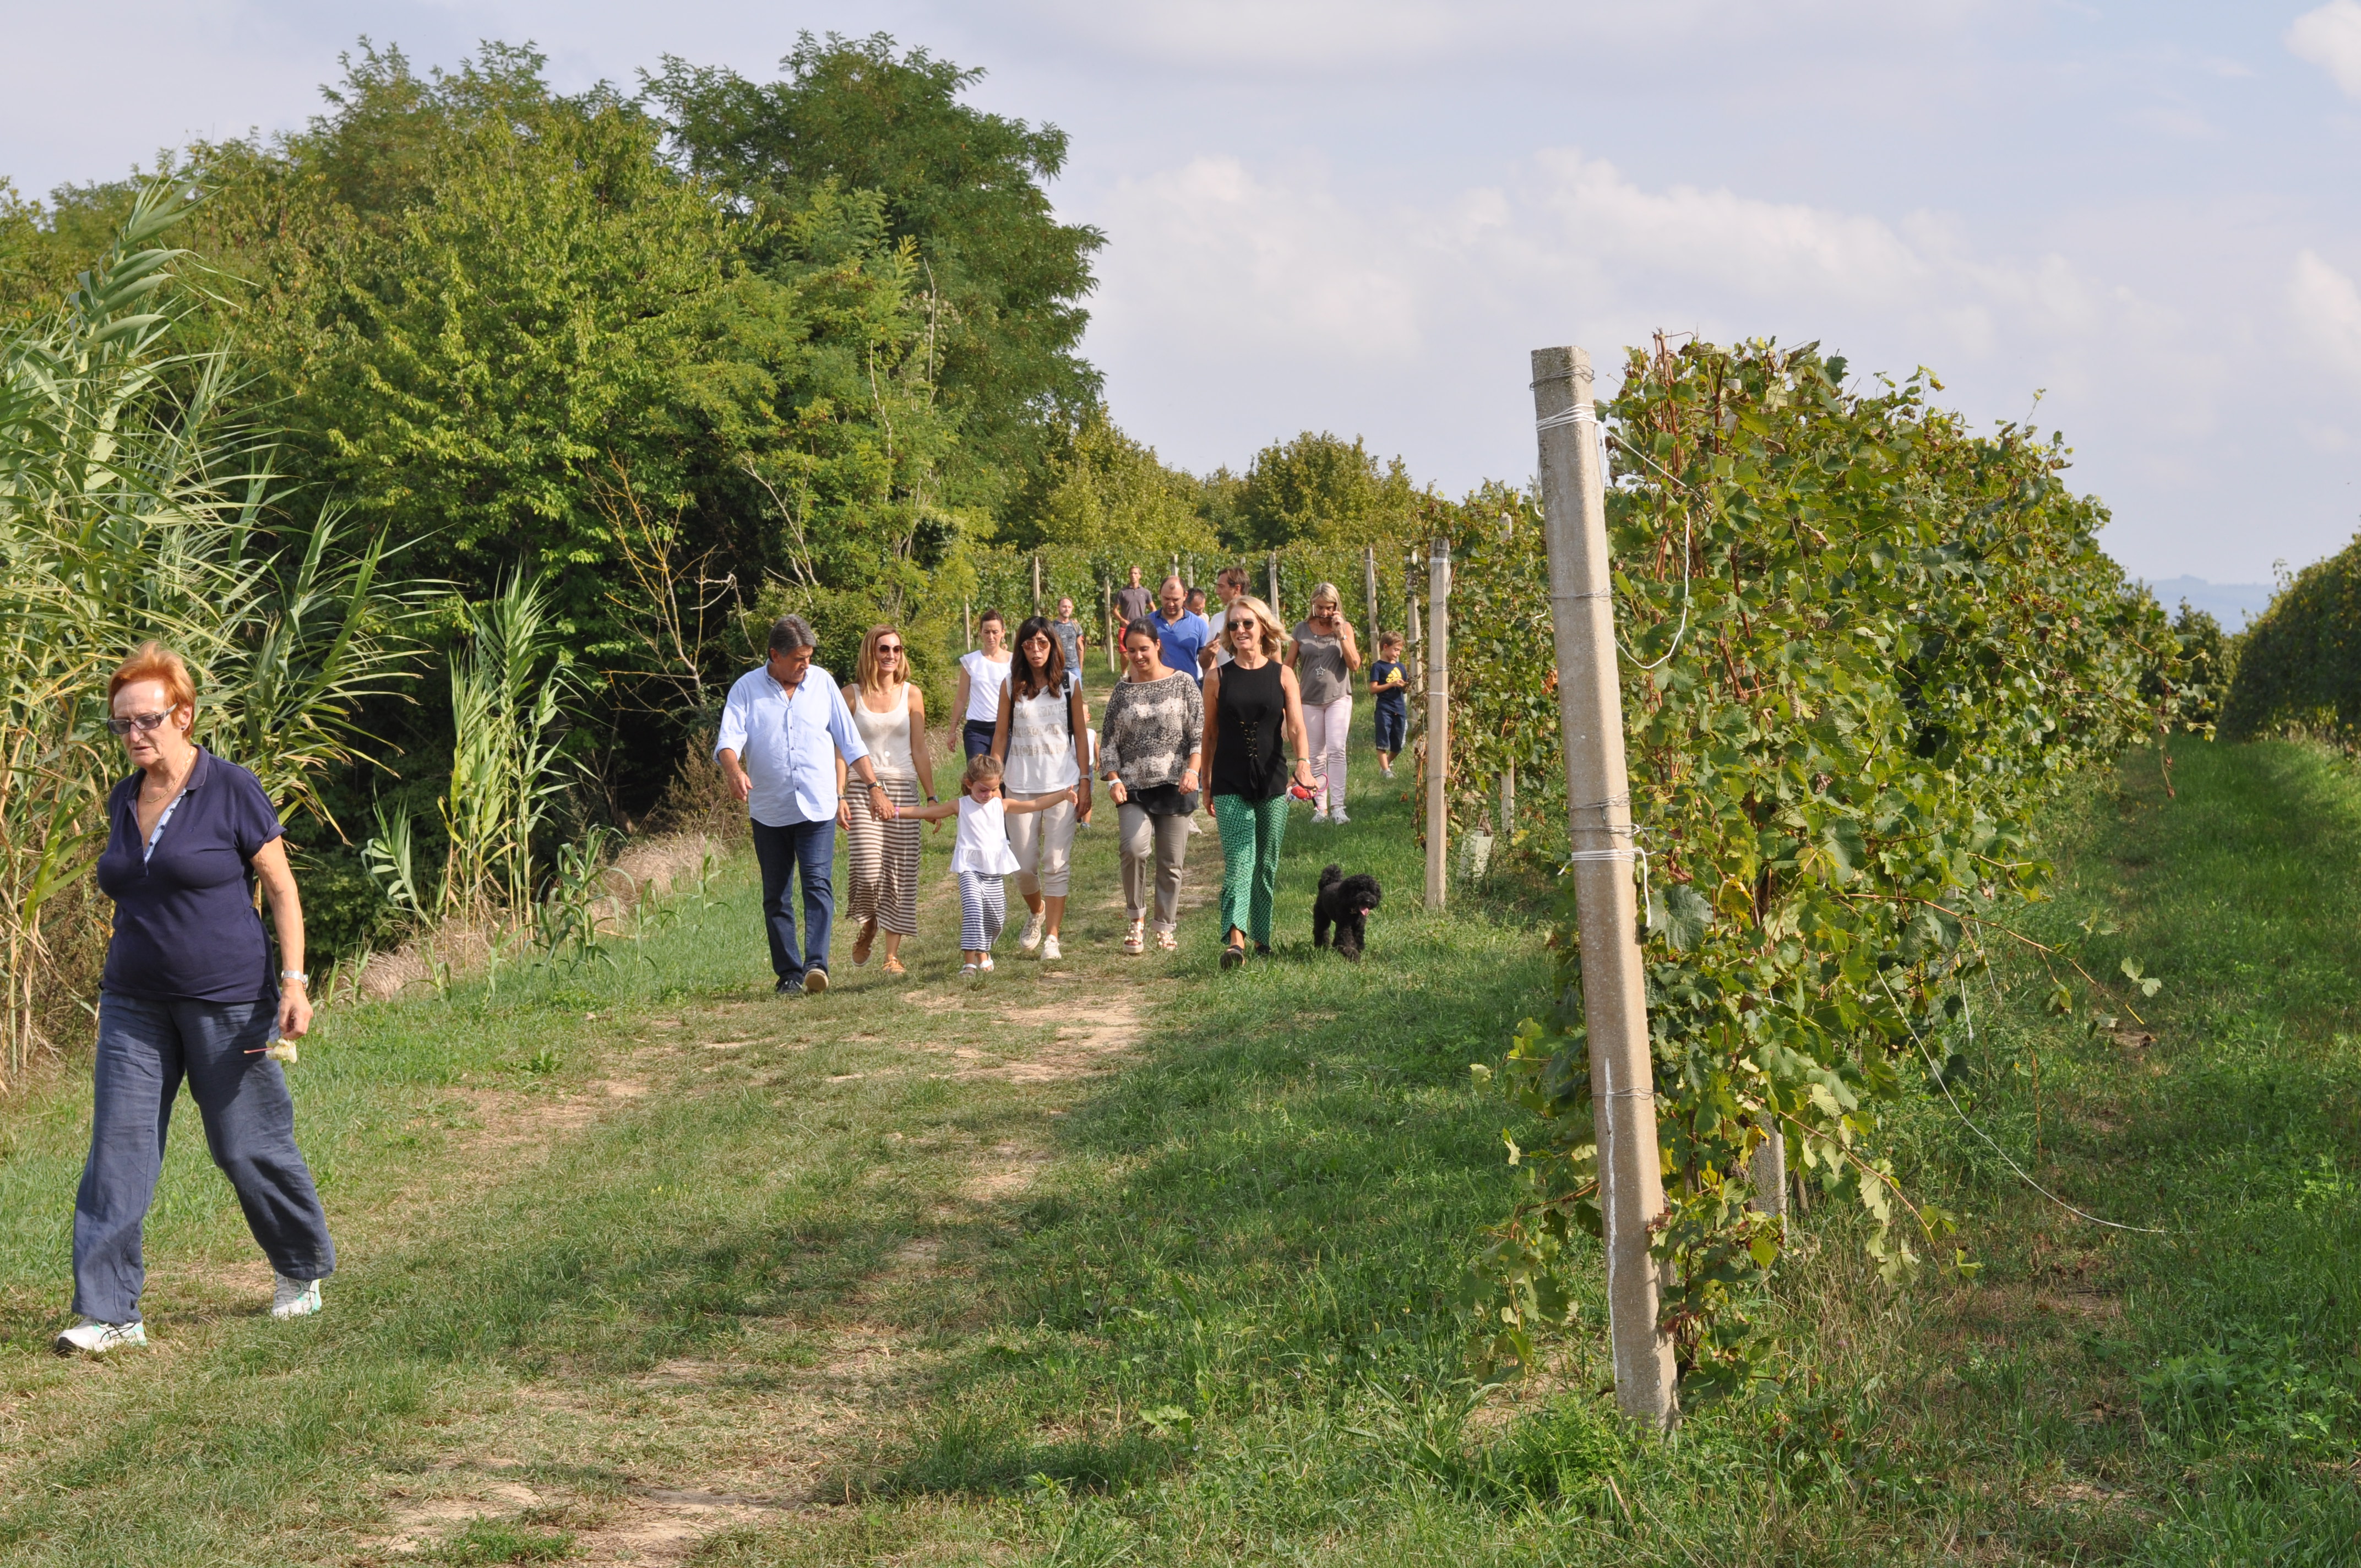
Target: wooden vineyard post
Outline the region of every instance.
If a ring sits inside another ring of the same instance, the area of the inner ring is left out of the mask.
[[[1121,659],[1122,629],[1115,624],[1115,616],[1112,578],[1103,578],[1103,620],[1108,630],[1106,640],[1110,673],[1119,674],[1122,667]]]
[[[1450,732],[1449,687],[1447,674],[1448,614],[1451,565],[1447,540],[1438,538],[1432,542],[1429,560],[1427,672],[1428,718],[1426,738],[1427,827],[1425,907],[1438,911],[1444,906],[1447,880],[1448,796],[1447,792]]]
[[[1411,678],[1411,696],[1422,697],[1425,688],[1423,656],[1424,648],[1418,595],[1416,591],[1416,554],[1412,551],[1406,558],[1404,584],[1405,598],[1405,654]]]
[[[1380,631],[1379,606],[1374,546],[1365,546],[1364,556],[1365,585],[1367,608],[1367,657],[1375,657]]]
[[[962,616],[963,641],[967,650],[973,650],[975,646],[972,616],[972,600],[963,595],[962,603]]]
[[[1268,592],[1268,603],[1283,628],[1286,619],[1280,606],[1280,580],[1278,551],[1268,553],[1267,570]]]
[[[1042,603],[1041,565],[1040,558],[1037,554],[1031,560],[1031,578],[1032,613],[1036,616],[1040,615]]]
[[[1516,769],[1513,761],[1504,764],[1499,783],[1499,803],[1497,832],[1505,843],[1512,836],[1516,807]]]
[[[1677,1418],[1676,1370],[1672,1339],[1659,1328],[1662,1277],[1650,1251],[1651,1225],[1664,1211],[1633,876],[1631,826],[1599,453],[1592,405],[1593,371],[1587,354],[1577,346],[1533,350],[1531,359],[1548,555],[1586,1020],[1589,1045],[1615,1383],[1621,1409],[1654,1429],[1666,1431]]]

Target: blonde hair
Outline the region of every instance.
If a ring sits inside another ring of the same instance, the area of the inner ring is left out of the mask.
[[[1312,588],[1308,603],[1314,606],[1323,599],[1335,601],[1341,613],[1341,593],[1335,584],[1328,582],[1321,582]]]
[[[961,779],[961,791],[972,790],[978,783],[995,782],[1004,777],[1004,767],[1001,760],[989,751],[979,753],[969,760]]]
[[[115,696],[128,685],[152,680],[162,685],[168,700],[168,710],[186,707],[193,718],[196,697],[192,678],[183,659],[152,639],[140,644],[111,674],[106,693],[110,712]]]
[[[876,691],[880,685],[876,644],[881,636],[891,634],[901,636],[897,629],[890,624],[880,623],[872,627],[864,636],[856,662],[855,683],[857,687],[864,692]],[[903,636],[903,676],[907,681],[910,669],[907,638]]]
[[[1260,630],[1259,640],[1264,654],[1273,659],[1279,656],[1288,639],[1276,616],[1265,601],[1249,594],[1242,594],[1232,600],[1228,609],[1223,636],[1226,644],[1240,611],[1252,615]]]

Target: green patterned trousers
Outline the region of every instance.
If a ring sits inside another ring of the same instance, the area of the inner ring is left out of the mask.
[[[1217,795],[1212,797],[1225,861],[1220,908],[1224,939],[1233,928],[1243,932],[1256,944],[1268,945],[1270,939],[1276,872],[1288,818],[1289,795],[1284,794],[1257,803],[1235,795]]]

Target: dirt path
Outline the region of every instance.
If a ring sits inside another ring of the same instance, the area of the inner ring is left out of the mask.
[[[953,1162],[957,1178],[923,1214],[928,1231],[904,1243],[828,1310],[751,1321],[723,1346],[622,1378],[519,1381],[458,1427],[442,1460],[424,1473],[388,1477],[374,1490],[385,1521],[363,1536],[359,1562],[403,1560],[441,1548],[471,1530],[571,1535],[567,1562],[645,1564],[683,1562],[716,1531],[845,1508],[855,1499],[848,1471],[900,1431],[940,1361],[895,1309],[916,1292],[975,1266],[967,1250],[981,1229],[1005,1224],[1051,1161],[1055,1125],[1092,1079],[1118,1070],[1170,980],[1162,962],[1105,961],[1106,941],[1071,970],[1046,970],[1016,955],[1013,927],[994,982],[914,984],[900,996],[899,1062],[826,1077],[831,1086],[883,1078],[921,1078],[1026,1091],[997,1107],[995,1141],[937,1150]],[[565,1095],[484,1091],[466,1097],[474,1122],[452,1146],[474,1183],[509,1179],[601,1121],[656,1095],[698,1093],[701,1076],[738,1051],[780,1048],[782,1014],[771,1003],[727,1002],[643,1021],[643,1043],[614,1055],[604,1077]],[[409,1194],[372,1222],[362,1247],[415,1237],[423,1195]],[[1201,905],[1218,884],[1218,842],[1208,833],[1189,869],[1183,898]],[[928,889],[921,928],[938,932],[957,922],[942,884]],[[605,1487],[548,1478],[566,1471],[629,1477]]]

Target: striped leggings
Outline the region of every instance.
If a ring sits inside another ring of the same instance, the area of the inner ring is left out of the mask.
[[[1005,896],[1004,878],[998,874],[962,871],[958,873],[961,915],[961,950],[989,953],[1002,930],[1005,920]]]
[[[849,791],[850,822],[844,833],[850,865],[848,915],[857,926],[874,920],[884,931],[907,937],[917,933],[917,890],[919,872],[921,822],[909,817],[888,822],[873,816],[865,788]],[[917,780],[911,775],[881,774],[878,781],[895,806],[908,809],[919,804]]]

